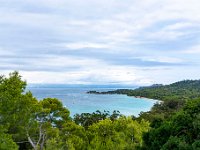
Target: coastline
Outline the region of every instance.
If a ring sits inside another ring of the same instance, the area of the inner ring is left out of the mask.
[[[137,99],[146,99],[147,100],[155,101],[161,103],[162,102],[165,102],[161,100],[153,99],[152,98],[148,98],[148,97],[142,97],[142,96],[129,96],[129,97],[137,98]],[[128,96],[128,95],[127,95]]]
[[[116,93],[118,92],[112,93],[113,91],[102,92],[96,91],[89,91],[85,93],[90,94],[94,94],[107,95],[107,94],[110,95],[116,94],[119,95],[126,95],[126,96],[135,98],[140,99],[144,99],[154,101],[156,101],[160,103],[165,101],[162,100],[154,99],[146,97],[140,96],[129,96],[128,94],[124,93]],[[116,89],[119,90],[121,89]]]

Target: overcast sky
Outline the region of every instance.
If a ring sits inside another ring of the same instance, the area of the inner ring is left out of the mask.
[[[12,71],[17,70],[28,83],[53,83],[76,84],[118,84],[147,85],[157,83],[162,83],[166,84],[185,79],[200,79],[200,0],[0,0],[0,70],[1,74],[7,74]]]

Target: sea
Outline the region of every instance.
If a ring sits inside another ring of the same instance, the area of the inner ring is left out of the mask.
[[[34,97],[35,97],[39,100],[50,97],[51,98],[56,98],[60,100],[63,104],[70,112],[70,116],[72,117],[76,114],[86,113],[90,113],[94,112],[98,110],[103,111],[108,111],[111,113],[115,110],[121,111],[120,112],[120,113],[126,116],[131,116],[133,115],[137,117],[138,116],[140,112],[145,112],[150,110],[151,108],[157,101],[152,99],[142,98],[128,97],[130,96],[115,94],[108,94],[104,95],[98,94],[87,94],[87,91],[98,91],[100,92],[105,91],[109,91],[119,89],[134,89],[137,87],[127,87],[98,86],[90,85],[92,86],[74,85],[47,85],[43,84],[43,85],[34,84],[32,85],[28,85],[27,90],[31,91],[32,92]]]

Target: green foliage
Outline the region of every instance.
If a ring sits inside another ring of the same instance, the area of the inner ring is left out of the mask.
[[[153,129],[152,129],[147,133],[144,136],[144,144],[143,148],[146,149],[176,149],[187,149],[187,150],[191,149],[195,149],[195,150],[199,148],[200,132],[200,99],[195,99],[197,100],[192,100],[187,102],[183,108],[183,109],[178,112],[166,120],[158,126]]]
[[[92,141],[89,143],[91,143],[91,147],[95,149],[103,148],[105,149],[109,149],[107,148],[112,147],[117,144],[114,142],[117,141],[116,136],[117,138],[116,133],[114,129],[114,127],[111,120],[107,119],[106,119],[104,120],[103,120],[89,127],[89,132],[94,135],[92,135],[93,137]],[[96,142],[98,142],[98,145],[96,145]]]
[[[64,144],[63,146],[70,149],[81,150],[87,149],[88,141],[88,140],[85,129],[81,126],[78,125],[71,121],[63,125],[62,129],[60,130],[60,134],[62,138],[62,140]]]
[[[44,118],[43,119],[48,122],[50,122],[53,126],[60,127],[61,127],[64,122],[68,120],[70,120],[69,114],[70,114],[69,110],[63,107],[63,106],[62,102],[55,98],[47,98],[43,99],[43,100],[39,102],[42,106],[43,110],[43,114],[42,114]]]
[[[0,125],[0,150],[17,150],[18,148],[17,144],[14,142],[11,136],[11,135],[5,133],[5,129]]]
[[[38,100],[33,97],[31,92],[25,92],[26,82],[22,81],[21,77],[18,72],[9,73],[9,77],[7,78],[3,76],[0,77],[0,118],[1,128],[5,130],[1,135],[2,139],[6,139],[12,147],[12,140],[18,143],[20,149],[30,149],[31,147],[35,149],[44,149],[47,140],[52,141],[56,137],[54,133],[55,133],[56,127],[60,127],[69,120],[69,111],[65,108],[64,108],[62,104],[59,100],[55,99],[48,98],[43,100],[39,102]],[[15,149],[16,144],[13,146]],[[5,146],[6,142],[3,142]],[[2,140],[1,144],[2,147]]]
[[[143,133],[148,131],[149,129],[149,123],[143,120],[140,123],[130,118],[122,117],[119,118],[119,119],[112,121],[110,119],[106,119],[98,122],[99,123],[94,124],[89,127],[88,132],[90,136],[89,141],[89,148],[92,149],[120,149],[118,150],[127,149],[134,149],[138,146],[142,146],[142,135]]]
[[[150,150],[159,149],[165,144],[169,137],[171,133],[170,134],[171,130],[169,123],[167,123],[163,125],[157,129],[153,129],[149,132],[145,134],[144,133],[144,138],[143,138],[145,143],[144,146],[145,149]]]
[[[186,101],[173,100],[169,100],[167,101],[161,102],[154,104],[150,111],[146,112],[142,112],[140,113],[138,118],[136,118],[136,120],[140,120],[143,119],[147,120],[151,122],[151,127],[156,127],[160,126],[161,123],[165,120],[169,118],[174,114],[177,112],[184,106],[185,102]]]
[[[100,121],[101,120],[105,120],[107,118],[111,119],[112,121],[116,120],[119,116],[121,116],[120,112],[115,110],[114,110],[112,114],[111,115],[109,111],[100,112],[102,111],[97,110],[96,112],[90,113],[75,114],[74,117],[74,119],[73,119],[75,123],[84,127],[87,128],[94,123],[96,123]]]
[[[59,137],[55,138],[52,138],[47,140],[46,142],[46,146],[45,150],[65,150],[63,146],[63,143],[57,138]]]
[[[200,150],[200,140],[196,140],[192,145],[193,150]]]
[[[107,111],[102,112],[98,110],[96,112],[90,113],[75,114],[74,117],[74,119],[75,123],[84,127],[87,128],[94,123],[96,123],[100,121],[100,120],[104,120],[105,119],[109,116],[109,112]]]
[[[192,150],[192,147],[186,143],[183,139],[176,137],[171,136],[166,143],[162,146],[161,150],[170,150],[168,149],[173,150]]]
[[[32,95],[29,91],[25,93],[26,82],[21,80],[21,76],[16,72],[12,72],[14,73],[10,73],[8,78],[7,78],[3,76],[0,78],[0,122],[3,127],[7,129],[6,133],[12,135],[13,140],[17,142],[23,141],[27,141],[26,135],[26,131],[25,129],[28,125],[30,121],[31,115],[32,117],[35,111],[36,113],[36,106],[38,102]]]

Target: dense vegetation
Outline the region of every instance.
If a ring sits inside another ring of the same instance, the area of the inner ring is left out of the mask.
[[[133,116],[125,117],[115,110],[112,114],[106,111],[102,112],[98,111],[91,113],[76,114],[72,120],[69,115],[70,113],[68,109],[64,107],[58,99],[52,98],[46,98],[39,101],[29,92],[25,92],[26,82],[22,81],[20,75],[16,72],[12,72],[8,78],[1,76],[0,79],[0,150],[28,150],[32,149],[37,150],[136,150],[170,150],[196,150],[200,149],[200,98],[192,99],[197,96],[198,86],[196,81],[186,81],[178,82],[168,86],[179,87],[181,93],[181,86],[190,83],[187,87],[183,86],[183,88],[190,95],[184,95],[188,98],[183,99],[180,96],[179,92],[175,91],[169,95],[170,98],[161,103],[156,103],[149,112],[141,112],[138,118]],[[149,89],[149,95],[153,90],[166,88],[166,86],[161,85],[157,85],[153,87],[136,89],[140,91]],[[195,94],[192,98],[191,92],[192,88]],[[194,87],[191,86],[193,82]]]
[[[200,80],[183,80],[185,81],[181,81],[168,85],[166,85],[158,84],[147,87],[141,87],[133,90],[129,89],[119,89],[114,91],[102,92],[94,91],[90,91],[87,93],[94,94],[125,94],[129,96],[133,96],[144,97],[161,100],[165,101],[170,100],[186,100],[195,99],[199,97],[200,97]]]
[[[197,100],[188,101],[181,110],[174,115],[168,119],[167,119],[162,123],[158,126],[153,128],[147,133],[144,134],[144,142],[143,149],[148,150],[162,149],[163,150],[176,150],[199,150],[200,148],[200,99],[195,99]]]
[[[32,92],[25,92],[26,82],[22,81],[20,75],[16,72],[12,72],[8,78],[1,76],[0,79],[0,150],[14,150],[18,149],[25,150],[31,149],[38,150],[86,150],[99,150],[114,149],[118,150],[125,149],[133,149],[142,145],[142,135],[149,130],[149,122],[144,120],[138,121],[134,120],[130,117],[121,116],[118,111],[114,111],[112,115],[108,112],[102,112],[98,111],[94,113],[90,114],[87,113],[79,115],[77,114],[73,119],[69,117],[70,111],[62,105],[62,104],[58,99],[52,98],[46,98],[40,101],[33,97]]]

